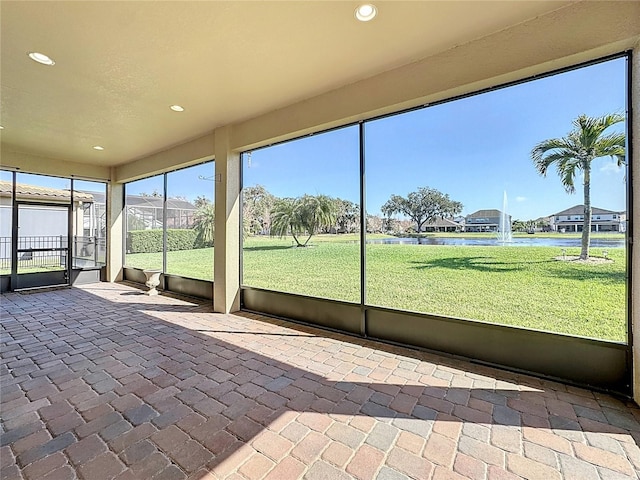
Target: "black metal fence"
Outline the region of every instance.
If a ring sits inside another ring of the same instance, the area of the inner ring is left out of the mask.
[[[0,237],[0,271],[3,273],[10,273],[11,265],[11,237]]]
[[[66,269],[69,246],[67,236],[27,236],[18,238],[18,272],[26,270],[30,271],[43,269],[48,270]],[[77,268],[103,266],[106,261],[106,238],[93,236],[73,236],[72,241],[72,265]],[[11,237],[0,237],[0,271],[5,274],[10,273],[11,269]]]
[[[106,238],[94,236],[73,236],[73,247],[72,254],[74,267],[91,267],[102,266],[106,264]]]
[[[18,236],[18,273],[25,272],[30,272],[36,270],[58,270],[66,268],[67,258],[68,242],[66,236]],[[9,267],[11,257],[9,253]]]

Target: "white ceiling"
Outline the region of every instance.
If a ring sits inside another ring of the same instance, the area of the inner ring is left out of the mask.
[[[22,152],[63,160],[107,166],[129,162],[203,134],[219,126],[235,123],[466,43],[575,2],[525,1],[374,1],[380,15],[366,24],[354,20],[355,1],[174,1],[170,2],[0,1],[1,38],[1,138],[3,145]],[[54,67],[41,66],[28,58],[27,52],[43,52],[57,61]],[[168,108],[172,103],[184,106],[186,112],[174,113]],[[104,152],[93,151],[92,145],[104,145]]]

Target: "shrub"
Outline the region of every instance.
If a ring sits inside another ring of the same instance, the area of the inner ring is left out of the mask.
[[[127,249],[128,253],[154,253],[162,251],[163,239],[163,232],[160,228],[155,230],[134,230],[127,233]],[[196,236],[196,232],[191,229],[167,229],[167,251],[190,250],[194,248]]]

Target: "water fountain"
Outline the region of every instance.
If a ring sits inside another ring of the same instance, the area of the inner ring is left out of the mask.
[[[500,215],[498,228],[497,235],[497,239],[499,243],[512,243],[512,232],[510,219],[507,213],[507,194],[504,190],[502,211]]]

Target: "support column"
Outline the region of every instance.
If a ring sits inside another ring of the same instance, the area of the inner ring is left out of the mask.
[[[632,299],[630,312],[632,328],[629,340],[633,342],[633,393],[635,402],[640,404],[640,245],[636,244],[636,239],[640,239],[640,221],[633,221],[632,226],[632,231],[628,233],[634,241],[632,245],[631,262],[631,278],[632,283],[630,293]],[[631,167],[633,171],[632,179],[633,199],[632,197],[634,217],[637,217],[640,210],[640,108],[638,108],[638,99],[640,99],[640,41],[633,47],[631,69],[632,83],[629,89],[630,93],[629,106],[633,105],[632,116],[632,138],[629,144],[633,157]],[[628,220],[631,212],[627,212]]]
[[[120,183],[109,182],[107,186],[107,251],[106,264],[107,282],[114,282],[123,280],[123,266],[124,262],[123,253],[123,237],[124,215],[124,184]],[[110,178],[114,178],[113,171]]]
[[[240,306],[240,181],[240,155],[230,150],[231,127],[226,126],[215,130],[215,237],[214,260],[214,308],[216,312],[227,313],[239,310]]]
[[[84,223],[83,225],[84,217],[84,203],[76,198],[72,205],[73,217],[72,232],[74,237],[80,237],[84,236]]]

